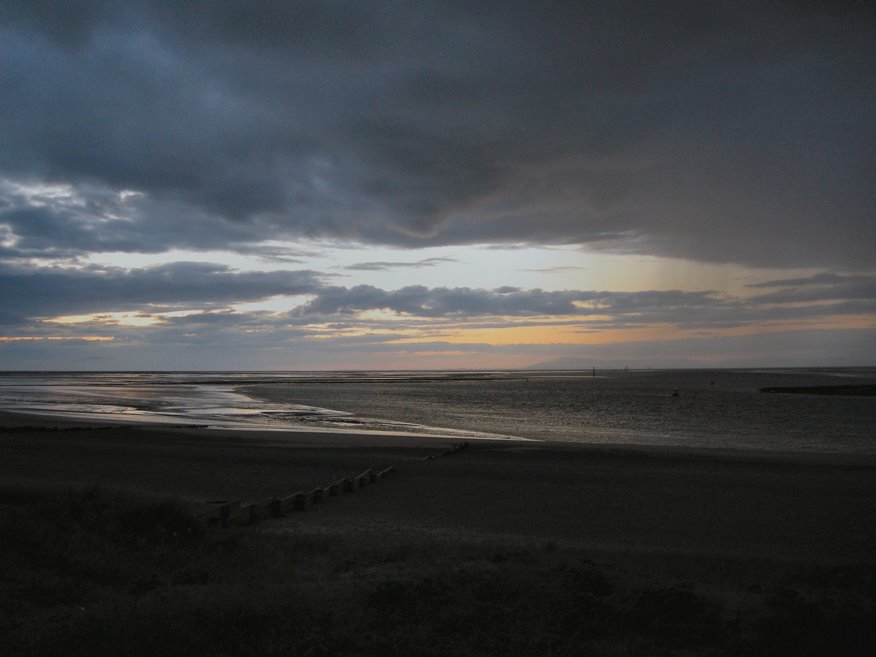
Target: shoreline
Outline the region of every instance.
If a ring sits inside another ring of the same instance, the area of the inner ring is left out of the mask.
[[[120,415],[110,420],[107,414],[71,413],[58,412],[52,413],[36,411],[0,409],[0,427],[6,426],[6,422],[18,422],[11,420],[3,420],[1,415],[32,417],[38,426],[45,426],[54,422],[68,423],[72,426],[121,426],[178,429],[194,429],[214,431],[280,433],[288,433],[353,435],[361,437],[374,436],[395,436],[413,438],[432,438],[462,440],[483,440],[500,441],[541,442],[540,439],[509,435],[495,434],[470,430],[422,426],[435,432],[393,430],[314,426],[277,425],[273,426],[252,424],[226,425],[196,421],[187,422],[166,416],[154,415],[146,416]]]
[[[468,449],[449,458],[433,458],[452,443],[445,438],[342,433],[233,431],[99,422],[87,423],[0,411],[0,484],[5,486],[71,488],[92,486],[180,498],[195,506],[213,499],[259,500],[322,486],[345,475],[394,466],[397,472],[389,481],[264,525],[267,530],[303,532],[348,540],[397,543],[431,541],[577,545],[593,550],[659,554],[751,557],[832,562],[871,559],[876,550],[876,530],[870,521],[876,508],[876,457],[814,453],[793,454],[770,452],[548,442],[472,441]]]
[[[475,438],[465,434],[457,435],[318,427],[303,427],[299,428],[250,426],[226,427],[194,423],[178,423],[129,419],[87,418],[78,416],[0,409],[0,433],[13,431],[26,426],[37,432],[41,429],[57,430],[120,429],[131,429],[155,432],[191,432],[247,436],[257,439],[268,439],[272,436],[286,437],[288,445],[323,443],[325,447],[352,446],[361,447],[386,445],[439,448],[453,441],[475,441],[496,446],[507,445],[510,449],[526,446],[529,450],[582,451],[622,457],[626,456],[682,458],[768,462],[787,462],[804,464],[876,467],[876,453],[854,453],[822,450],[790,451],[634,443],[563,441],[512,436]]]
[[[277,426],[242,425],[226,426],[195,422],[191,423],[132,418],[123,416],[111,419],[105,415],[96,416],[0,409],[0,432],[21,427],[69,429],[80,428],[98,428],[139,429],[151,431],[191,431],[248,435],[252,434],[268,436],[278,434],[287,436],[293,444],[295,436],[306,442],[321,439],[329,443],[351,441],[361,444],[371,439],[377,444],[398,439],[405,443],[415,444],[419,441],[427,441],[430,445],[437,441],[451,441],[472,440],[499,443],[544,443],[548,441],[515,436],[505,436],[483,432],[469,432],[451,429],[446,434],[380,430],[365,430],[339,427]]]
[[[800,386],[777,386],[760,388],[760,393],[777,394],[799,394],[829,396],[860,396],[869,397],[876,396],[876,384],[846,384],[842,385]]]
[[[88,411],[70,419],[81,422],[188,424],[199,428],[331,434],[346,432],[374,435],[392,432],[402,435],[449,436],[456,440],[494,438],[654,447],[708,448],[781,453],[876,454],[876,443],[871,440],[874,407],[864,398],[804,399],[797,395],[758,395],[756,386],[827,381],[825,377],[751,376],[724,369],[714,375],[678,377],[660,373],[658,378],[622,378],[597,384],[552,382],[553,376],[536,383],[511,382],[483,384],[467,381],[421,386],[419,378],[388,377],[389,383],[362,386],[362,373],[346,373],[332,385],[307,378],[289,384],[288,373],[267,378],[248,372],[214,378],[187,373],[165,375],[100,373],[62,377],[51,373],[7,381],[9,386],[0,407],[33,414]],[[670,398],[671,386],[680,386],[680,400]],[[206,385],[220,379],[227,385]]]

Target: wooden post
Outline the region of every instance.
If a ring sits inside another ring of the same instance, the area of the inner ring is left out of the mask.
[[[240,510],[240,505],[239,501],[229,501],[227,502],[223,502],[219,508],[219,522],[222,528],[228,528],[234,519],[238,514]]]
[[[253,524],[259,521],[262,514],[258,504],[253,503],[245,505],[240,508],[242,519],[246,524]]]
[[[293,509],[297,511],[301,511],[305,510],[307,502],[307,495],[302,491],[298,491],[293,496]]]
[[[395,472],[395,470],[394,466],[389,466],[382,471],[376,475],[380,478],[385,478],[387,477],[391,474]]]

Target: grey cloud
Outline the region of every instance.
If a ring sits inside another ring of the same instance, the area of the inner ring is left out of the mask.
[[[0,87],[0,172],[9,177],[142,191],[159,212],[139,213],[130,232],[105,229],[128,249],[250,244],[281,237],[325,237],[410,246],[488,242],[588,243],[600,249],[772,265],[844,265],[870,268],[876,247],[872,170],[876,170],[873,15],[864,5],[690,2],[539,5],[522,2],[381,3],[101,2],[62,3],[9,0],[0,7]],[[69,232],[60,224],[35,224],[27,236],[32,249],[62,249]]]
[[[0,321],[6,325],[27,325],[28,319],[66,314],[86,314],[128,310],[156,313],[174,309],[222,309],[232,304],[282,295],[306,295],[310,299],[287,313],[228,313],[211,315],[217,321],[238,323],[240,332],[252,328],[267,330],[325,324],[389,329],[405,332],[416,319],[439,331],[458,322],[486,327],[497,318],[512,317],[519,320],[580,317],[582,330],[637,327],[658,324],[710,329],[762,324],[771,321],[805,320],[843,315],[871,315],[876,313],[876,285],[871,277],[841,277],[832,284],[794,287],[751,297],[738,297],[711,291],[648,290],[633,292],[586,290],[549,291],[508,286],[490,289],[409,286],[393,291],[367,285],[348,287],[327,285],[325,275],[309,270],[262,272],[237,272],[218,264],[178,263],[131,270],[94,266],[83,268],[8,266],[0,269],[0,295],[11,302],[3,305]],[[369,311],[387,311],[404,316],[404,322],[391,317],[372,319],[359,316]]]
[[[6,268],[0,269],[0,296],[14,301],[0,306],[4,337],[28,336],[37,340],[0,344],[5,367],[75,367],[90,357],[100,367],[216,368],[216,353],[222,353],[222,367],[263,368],[319,366],[374,367],[377,362],[368,358],[420,352],[467,352],[473,356],[529,353],[535,360],[556,352],[564,366],[573,366],[575,357],[596,364],[674,366],[720,363],[720,353],[733,354],[733,365],[857,364],[872,351],[872,330],[789,331],[738,337],[707,334],[726,327],[761,327],[765,321],[801,320],[876,313],[876,296],[804,305],[759,297],[733,297],[712,292],[650,291],[635,292],[530,290],[512,287],[493,289],[409,287],[391,291],[370,286],[344,287],[326,286],[317,272],[235,272],[219,265],[181,264],[127,271],[95,267],[85,270]],[[682,340],[601,345],[501,345],[446,343],[443,338],[459,329],[562,325],[583,333],[651,326],[659,323],[700,330],[704,337]],[[47,324],[35,320],[56,314],[91,313],[136,309],[144,317],[170,310],[190,310],[186,316],[161,316],[161,322],[146,328],[117,324],[109,316],[84,324]],[[282,293],[311,295],[313,299],[289,313],[230,311],[232,303],[262,298]],[[406,315],[402,318],[359,315],[368,310],[389,310]],[[112,342],[92,344],[77,339],[90,334],[114,338]],[[405,338],[417,338],[416,344],[398,342]]]
[[[72,188],[69,194],[44,193],[27,196],[19,189],[34,184],[33,180],[18,181],[14,186],[7,180],[0,182],[0,227],[4,227],[9,245],[0,247],[0,258],[68,258],[100,252],[116,251],[148,253],[161,252],[172,248],[207,249],[228,249],[244,253],[255,253],[271,258],[293,258],[311,254],[277,247],[266,247],[257,243],[271,236],[239,222],[231,222],[194,210],[187,211],[176,204],[135,195],[125,198],[123,192],[113,191],[105,186],[83,185]]]
[[[756,296],[756,300],[761,303],[824,302],[841,300],[876,301],[876,275],[844,275],[825,272],[807,278],[775,280],[748,286],[754,288],[781,288],[769,293]]]
[[[587,269],[583,267],[573,266],[558,266],[556,267],[541,268],[537,268],[521,269],[520,271],[540,273],[559,273],[568,271],[581,270]]]
[[[753,288],[769,288],[795,286],[820,286],[833,285],[851,280],[858,280],[863,277],[845,275],[829,272],[822,272],[808,277],[787,279],[776,279],[750,284],[746,287]]]
[[[418,316],[431,317],[497,315],[572,314],[577,310],[572,302],[581,294],[575,293],[552,293],[539,290],[524,290],[503,292],[462,288],[427,288],[423,286],[408,286],[395,291],[386,291],[367,284],[350,288],[334,287],[323,289],[315,298],[296,310],[293,315],[324,314],[352,314],[368,310],[386,310]]]
[[[44,268],[0,267],[0,297],[8,301],[2,306],[4,323],[25,322],[28,318],[132,310],[158,310],[185,309],[256,300],[282,294],[293,295],[310,293],[322,287],[319,274],[312,271],[236,272],[224,266],[199,263],[174,263],[176,264],[130,270],[94,267],[72,270],[58,267]]]
[[[427,288],[423,286],[409,286],[391,292],[367,284],[353,287],[326,287],[318,291],[311,300],[290,312],[289,317],[294,320],[340,316],[352,317],[362,312],[374,310],[395,312],[414,318],[429,318],[444,321],[493,317],[526,317],[580,316],[588,328],[628,328],[664,323],[685,328],[723,328],[760,324],[771,321],[815,319],[839,315],[864,315],[876,312],[876,290],[855,298],[818,298],[827,303],[800,305],[796,296],[788,295],[782,298],[765,295],[746,299],[707,291],[688,292],[675,290],[627,292],[597,291],[550,291],[505,287],[492,290],[465,288]],[[435,329],[440,331],[442,324],[437,322]]]
[[[414,262],[393,262],[381,261],[357,263],[346,267],[344,269],[360,271],[386,271],[394,269],[434,267],[441,264],[459,261],[455,259],[447,257],[434,257],[419,260]]]
[[[630,327],[662,322],[691,326],[738,325],[782,315],[782,311],[747,305],[739,299],[725,297],[713,292],[651,291],[631,292],[581,291],[548,291],[507,287],[490,290],[466,288],[428,288],[421,286],[409,286],[391,292],[368,285],[351,287],[327,287],[317,293],[314,298],[291,312],[292,317],[351,315],[371,310],[391,311],[414,317],[452,319],[457,318],[561,316],[600,316],[587,323],[605,328]],[[822,313],[824,309],[797,309],[789,312],[796,317]]]

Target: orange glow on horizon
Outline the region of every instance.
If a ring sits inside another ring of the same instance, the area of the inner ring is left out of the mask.
[[[484,344],[496,346],[553,344],[586,345],[613,344],[629,342],[664,341],[688,338],[693,339],[710,336],[739,336],[800,330],[831,329],[865,329],[876,328],[876,318],[861,316],[840,316],[802,322],[789,320],[725,328],[681,328],[674,324],[665,323],[635,328],[608,328],[588,327],[584,324],[531,326],[510,326],[497,328],[468,328],[456,326],[442,330],[439,337],[433,331],[422,337],[407,337],[392,342],[396,344],[413,344],[437,341],[454,344]]]

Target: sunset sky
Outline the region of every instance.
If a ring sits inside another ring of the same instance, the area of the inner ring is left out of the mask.
[[[4,1],[0,6],[0,369],[148,370],[791,366],[876,365],[876,13],[867,2],[440,2]]]

